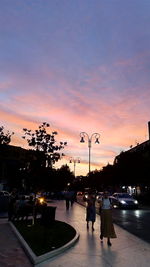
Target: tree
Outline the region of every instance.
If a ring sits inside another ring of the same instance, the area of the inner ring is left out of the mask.
[[[4,128],[2,125],[0,128],[0,144],[4,144],[8,145],[11,141],[11,137],[14,133],[15,132],[10,133],[8,130],[5,134],[4,132]]]
[[[40,151],[44,153],[45,157],[45,165],[46,167],[50,167],[64,155],[63,152],[61,155],[59,151],[64,148],[67,144],[67,142],[60,142],[57,146],[55,139],[55,137],[58,133],[55,131],[54,130],[51,134],[47,133],[47,128],[51,126],[48,123],[44,122],[37,128],[39,129],[34,131],[34,132],[30,130],[25,128],[23,129],[24,133],[24,135],[22,138],[26,139],[27,138],[28,145],[35,148],[36,151]]]
[[[74,176],[73,171],[72,173],[68,165],[66,164],[67,165],[62,165],[57,171],[57,177],[55,182],[56,184],[57,189],[63,190],[64,189],[68,186],[68,184],[72,187],[74,180]]]

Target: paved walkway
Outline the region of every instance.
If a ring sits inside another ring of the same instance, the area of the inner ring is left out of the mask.
[[[8,222],[8,219],[1,218],[0,221],[0,267],[31,267],[32,265],[29,260],[25,253],[20,245],[20,243],[11,228],[11,227]]]
[[[142,240],[127,232],[121,228],[116,225],[115,226],[116,233],[118,238],[112,240],[112,246],[108,248],[106,240],[102,243],[100,242],[99,235],[100,218],[97,215],[95,226],[95,230],[96,231],[92,232],[91,228],[87,231],[86,227],[85,216],[85,208],[76,203],[73,206],[69,211],[66,211],[64,201],[56,201],[50,205],[57,206],[56,213],[56,219],[59,220],[64,221],[72,225],[80,234],[80,238],[78,242],[71,248],[63,253],[57,256],[46,261],[36,265],[36,267],[73,267],[71,266],[80,267],[128,267],[150,267],[150,245]],[[1,267],[9,266],[14,267],[27,267],[31,265],[10,228],[8,223],[7,223],[6,219],[0,219],[0,236],[3,231],[3,241],[0,237],[0,260],[3,256],[3,261],[0,261],[0,266]],[[7,238],[4,237],[8,230]]]

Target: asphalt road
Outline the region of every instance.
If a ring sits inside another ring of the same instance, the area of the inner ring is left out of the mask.
[[[150,208],[148,208],[140,207],[140,208],[135,210],[133,209],[113,209],[113,219],[114,223],[118,225],[123,228],[129,232],[150,243]],[[82,199],[80,198],[78,198],[78,202],[82,204],[82,205],[86,205],[86,202],[82,201]],[[96,209],[98,214],[98,204],[96,204]]]
[[[114,223],[115,223],[129,232],[150,243],[150,209],[146,209],[140,208],[141,209],[133,210],[121,210],[119,209],[113,210],[113,215]]]

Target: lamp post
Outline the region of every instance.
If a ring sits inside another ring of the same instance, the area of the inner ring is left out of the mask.
[[[73,159],[75,158],[70,158],[70,163],[73,163],[74,165],[74,177],[75,175],[75,171],[76,163],[80,163],[80,159],[79,158]]]
[[[80,135],[81,139],[80,142],[83,143],[85,142],[85,138],[87,138],[88,142],[89,154],[89,174],[90,172],[91,158],[91,149],[92,139],[95,138],[95,143],[99,144],[99,142],[100,134],[98,133],[93,133],[89,138],[89,135],[85,132],[81,132]]]

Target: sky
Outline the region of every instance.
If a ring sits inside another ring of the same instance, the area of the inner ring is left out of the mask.
[[[66,163],[74,171],[74,163],[68,163],[71,157],[76,161],[79,157],[81,162],[75,164],[75,175],[87,175],[89,168],[89,156],[88,141],[94,132],[100,134],[99,144],[95,144],[94,135],[91,141],[91,170],[99,170],[108,163],[112,164],[116,156],[130,147],[148,140],[148,129],[147,124],[150,119],[150,0],[144,0],[25,0],[0,0],[0,125],[4,126],[5,130],[14,131],[11,144],[27,148],[27,143],[21,138],[24,128],[35,130],[43,122],[50,123],[50,132],[55,130],[59,133],[56,138],[57,142],[66,140],[68,144],[63,152],[66,156],[56,164],[56,168]],[[80,132],[86,132],[85,143],[80,143]]]

